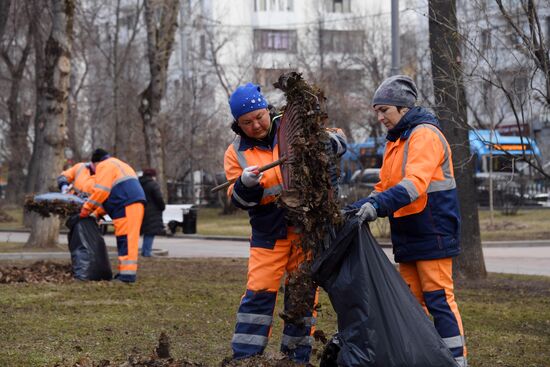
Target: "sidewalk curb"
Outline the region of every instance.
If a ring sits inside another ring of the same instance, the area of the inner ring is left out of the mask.
[[[70,252],[28,252],[0,253],[0,260],[33,260],[56,259],[70,259],[71,257]],[[161,249],[153,249],[153,257],[169,257],[169,251]],[[118,253],[116,252],[108,252],[109,258],[118,258]],[[138,259],[142,258],[140,255]]]
[[[550,239],[546,240],[514,240],[492,241],[482,241],[482,247],[546,247],[550,246]],[[244,242],[249,242],[250,238],[245,236],[229,236],[211,235],[189,234],[177,234],[173,235],[163,235],[162,237],[178,239],[214,240]],[[30,233],[29,229],[0,229],[0,233],[12,232],[19,233]],[[379,242],[379,245],[384,248],[391,248],[392,244],[386,240]],[[60,234],[66,234],[69,232],[61,229]],[[106,234],[109,236],[114,235],[111,233]],[[167,255],[160,254],[157,256],[165,256]]]
[[[217,240],[230,241],[247,242],[251,241],[249,237],[235,236],[222,236],[206,235],[184,234],[179,235],[167,236],[169,238],[195,239],[204,240]],[[379,245],[384,248],[391,248],[392,246],[390,242],[379,242]]]

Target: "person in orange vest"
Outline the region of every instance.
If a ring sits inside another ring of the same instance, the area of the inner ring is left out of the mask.
[[[277,207],[275,203],[276,195],[281,192],[283,180],[279,166],[259,174],[258,168],[279,159],[279,150],[276,135],[282,115],[270,113],[267,101],[261,93],[259,86],[249,83],[237,88],[230,97],[229,103],[234,120],[231,128],[237,135],[233,143],[227,148],[224,158],[224,169],[228,180],[236,178],[236,182],[228,188],[228,195],[235,206],[248,211],[252,229],[247,285],[238,310],[235,330],[232,340],[233,359],[241,359],[263,353],[268,341],[272,325],[274,309],[281,279],[285,272],[289,273],[296,269],[304,259],[304,255],[299,248],[300,235],[285,218],[285,209]],[[297,363],[308,363],[310,356],[316,314],[313,301],[301,326],[285,322],[280,350]],[[345,152],[345,140],[342,135],[330,131],[332,151],[340,156]],[[316,289],[311,289],[311,299],[317,300]],[[285,297],[285,311],[290,307]]]
[[[379,180],[370,196],[351,205],[359,210],[357,214],[361,220],[373,221],[378,217],[389,217],[394,255],[401,275],[427,314],[431,314],[438,332],[451,351],[459,367],[467,366],[463,326],[454,294],[454,284],[452,274],[452,257],[458,256],[461,251],[459,239],[460,223],[459,203],[453,169],[451,149],[435,116],[422,107],[416,106],[417,88],[412,79],[404,74],[387,78],[375,92],[372,104],[380,122],[388,129],[386,146]]]
[[[100,148],[94,151],[92,155],[92,168],[95,172],[95,184],[91,194],[83,206],[80,213],[81,218],[88,217],[93,213],[97,216],[108,214],[113,222],[117,244],[118,256],[118,273],[114,279],[130,283],[136,281],[140,230],[144,213],[145,195],[133,168],[126,163],[109,155],[107,151]]]
[[[91,171],[91,162],[80,162],[67,169],[60,174],[57,179],[57,183],[59,188],[62,193],[69,193],[71,192],[78,196],[85,197],[89,196],[93,189],[95,182],[94,177]]]

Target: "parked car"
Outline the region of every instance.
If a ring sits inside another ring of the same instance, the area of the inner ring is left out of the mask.
[[[379,182],[380,178],[380,168],[369,168],[361,170],[356,170],[352,175],[350,179],[349,185],[343,190],[345,193],[344,204],[348,204],[360,199],[368,196],[373,190],[375,185]]]

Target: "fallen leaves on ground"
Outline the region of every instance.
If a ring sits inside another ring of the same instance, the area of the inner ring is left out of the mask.
[[[38,261],[28,266],[0,266],[0,284],[17,283],[40,283],[42,282],[57,283],[67,282],[72,280],[72,269],[70,264],[60,264],[48,261]]]

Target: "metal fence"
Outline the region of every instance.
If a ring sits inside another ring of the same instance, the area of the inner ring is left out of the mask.
[[[493,196],[493,207],[501,211],[505,214],[514,214],[520,208],[550,207],[550,180],[546,179],[536,180],[520,177],[509,179],[497,179],[493,180],[492,190]],[[477,187],[478,199],[480,207],[489,207],[490,203],[490,184],[488,180],[483,180],[482,182],[478,182]]]

